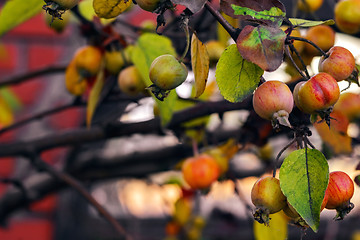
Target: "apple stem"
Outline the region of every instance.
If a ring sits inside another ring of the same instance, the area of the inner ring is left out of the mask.
[[[190,36],[188,22],[189,24],[189,16],[185,16],[187,15],[183,16],[183,20],[182,23],[186,38],[186,46],[184,51],[182,55],[178,61],[181,62],[183,62],[183,60],[186,56],[189,50],[190,46]]]
[[[313,46],[326,58],[329,56],[325,51],[321,49],[318,45],[311,41],[307,39],[301,37],[297,37],[289,36],[290,39],[295,40],[302,41],[307,43]]]
[[[286,149],[290,147],[293,143],[295,143],[297,139],[295,138],[290,142],[282,149],[281,149],[276,158],[274,164],[273,173],[273,177],[275,177],[276,176],[277,164],[279,161],[279,159]]]
[[[196,139],[194,138],[192,138],[192,143],[193,153],[195,157],[199,155],[198,144]]]
[[[285,47],[285,52],[288,57],[296,69],[302,77],[303,78],[308,80],[309,78],[310,80],[310,76],[308,74],[307,69],[306,72],[307,76],[305,76],[301,69],[300,69],[294,61],[293,57],[291,55],[290,50],[289,52],[290,45],[287,47]],[[303,61],[301,57],[299,56],[298,56],[302,64],[303,64]],[[306,67],[304,63],[305,68],[306,70]]]

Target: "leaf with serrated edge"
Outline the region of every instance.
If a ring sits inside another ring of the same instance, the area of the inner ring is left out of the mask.
[[[132,2],[131,0],[93,0],[93,6],[94,10],[98,17],[107,19],[116,17],[122,13],[129,8]]]
[[[249,25],[247,25],[241,32],[238,37],[237,41],[237,46],[240,53],[245,59],[252,62],[256,64],[266,71],[275,71],[280,66],[283,61],[284,47],[284,43],[286,35],[280,28],[260,25],[256,27]]]
[[[293,152],[286,157],[281,167],[279,176],[280,180],[280,186],[282,191],[287,198],[287,200],[294,208],[311,228],[316,232],[318,230],[320,219],[320,210],[328,183],[329,177],[329,169],[327,161],[323,154],[319,151],[315,149],[300,149]]]
[[[264,71],[260,67],[255,64],[248,61],[242,58],[242,57],[237,49],[236,44],[233,44],[225,49],[218,62],[215,75],[217,84],[218,84],[220,91],[224,98],[231,102],[240,102],[248,96],[253,93],[257,86]]]
[[[6,1],[5,5],[2,8],[0,14],[0,36],[1,36],[15,27],[19,25],[37,14],[42,11],[42,6],[45,4],[43,0],[13,0],[9,1]]]
[[[104,85],[104,64],[103,62],[101,69],[97,75],[96,78],[95,82],[90,92],[88,101],[87,106],[86,117],[86,121],[87,127],[90,127],[91,125],[92,119],[99,101],[100,95]]]
[[[269,226],[267,226],[258,222],[254,220],[254,226],[253,228],[255,240],[275,240],[273,239],[282,240],[287,239],[288,235],[288,223],[287,216],[281,211],[276,213],[269,216],[271,219],[269,223]]]
[[[293,27],[311,27],[321,25],[331,25],[335,24],[335,21],[331,19],[330,20],[322,21],[315,21],[303,19],[293,18],[289,18],[289,21],[292,23]]]
[[[192,68],[194,73],[195,79],[195,98],[197,98],[204,92],[209,72],[209,56],[205,45],[199,40],[195,34],[192,35],[191,46],[191,58]]]
[[[150,66],[154,59],[159,56],[165,54],[170,54],[175,56],[177,51],[172,47],[172,43],[170,39],[164,36],[160,36],[156,34],[149,33],[145,33],[138,38],[137,45],[131,50],[131,57],[132,61],[140,73],[147,86],[150,86],[152,83],[149,77],[149,72]],[[159,108],[162,126],[165,126],[171,119],[173,111],[173,107],[177,99],[177,94],[173,89],[163,101],[159,101],[156,97],[153,96]]]

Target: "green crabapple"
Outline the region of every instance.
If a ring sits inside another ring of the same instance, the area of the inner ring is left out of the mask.
[[[265,223],[263,224],[268,225],[269,221],[269,215],[281,211],[285,207],[287,203],[286,198],[282,192],[280,188],[280,182],[278,179],[271,176],[266,176],[257,180],[253,186],[251,193],[251,197],[252,203],[256,206],[256,210],[254,214],[254,218],[260,223]]]

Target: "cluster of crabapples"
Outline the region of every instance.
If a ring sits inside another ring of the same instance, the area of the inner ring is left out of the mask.
[[[325,56],[322,56],[319,62],[319,73],[313,76],[308,81],[302,81],[297,84],[292,92],[285,83],[278,81],[267,81],[258,87],[255,91],[253,97],[253,106],[256,113],[261,117],[283,125],[290,126],[287,119],[293,108],[294,104],[303,112],[309,114],[317,114],[323,117],[330,113],[332,108],[339,98],[340,92],[338,82],[346,79],[352,75],[355,70],[355,61],[354,57],[350,51],[343,47],[337,46],[332,46]]]
[[[282,210],[288,217],[298,223],[305,224],[300,215],[287,200],[280,187],[280,182],[277,178],[270,176],[265,176],[256,181],[251,191],[251,199],[256,208],[254,215],[255,220],[261,223],[268,225],[269,223],[269,214],[273,214]],[[335,219],[340,220],[353,209],[354,205],[350,201],[354,193],[354,184],[352,180],[345,172],[339,171],[334,171],[329,174],[329,181],[320,210],[321,212],[324,208],[329,209],[335,209],[337,212]]]

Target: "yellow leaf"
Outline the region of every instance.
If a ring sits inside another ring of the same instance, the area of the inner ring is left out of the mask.
[[[14,119],[13,113],[11,109],[8,105],[4,100],[5,99],[0,98],[0,128],[8,126],[13,123]]]
[[[104,62],[102,62],[102,64],[101,69],[97,75],[94,86],[92,88],[90,92],[88,101],[87,105],[86,120],[87,127],[90,127],[92,119],[99,101],[100,95],[104,85]]]
[[[191,46],[191,61],[193,70],[195,77],[195,96],[196,98],[200,96],[204,91],[205,89],[209,71],[209,56],[206,48],[204,44],[199,40],[195,34],[192,35]]]
[[[129,8],[132,2],[131,0],[93,0],[93,7],[98,17],[107,19],[116,17]]]
[[[269,226],[265,226],[264,224],[261,224],[256,221],[254,221],[254,235],[256,240],[272,240],[276,239],[278,240],[287,239],[288,232],[287,223],[288,223],[287,219],[285,215],[281,210],[280,212],[273,214],[270,215],[270,221]]]

